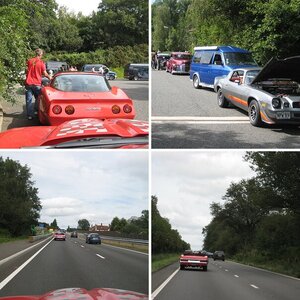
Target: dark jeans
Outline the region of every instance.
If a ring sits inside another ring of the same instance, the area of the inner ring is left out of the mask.
[[[26,105],[27,117],[33,117],[34,115],[34,111],[37,111],[38,109],[38,97],[40,94],[41,90],[41,86],[31,85],[25,85],[25,89],[26,91],[25,95],[26,99]],[[35,99],[35,103],[32,102],[33,97],[33,95]]]

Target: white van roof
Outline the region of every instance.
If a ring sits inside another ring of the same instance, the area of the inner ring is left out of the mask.
[[[220,47],[216,46],[196,46],[198,47],[194,47],[194,51],[199,50],[216,50]]]

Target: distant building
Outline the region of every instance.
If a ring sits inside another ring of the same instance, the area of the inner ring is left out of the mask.
[[[110,231],[110,225],[104,225],[101,223],[100,225],[96,225],[95,223],[95,225],[90,227],[89,231],[96,232],[105,232]]]

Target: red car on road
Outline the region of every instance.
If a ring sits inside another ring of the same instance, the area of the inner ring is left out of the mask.
[[[195,268],[201,268],[204,270],[202,271],[207,271],[208,263],[208,256],[200,251],[198,251],[186,250],[180,257],[180,269],[183,270],[186,268],[190,267]]]
[[[172,52],[171,54],[171,58],[167,61],[166,70],[166,71],[171,73],[172,74],[189,74],[191,61],[191,54],[188,52]]]
[[[54,76],[49,85],[42,88],[39,98],[38,113],[39,121],[43,124],[54,125],[58,125],[64,122],[76,119],[87,118],[110,119],[114,118],[131,119],[135,118],[135,112],[132,99],[127,96],[123,90],[115,86],[111,87],[105,77],[97,73],[75,72],[58,73]]]
[[[54,240],[64,240],[64,241],[66,240],[66,236],[64,232],[60,231],[58,231],[54,233]]]

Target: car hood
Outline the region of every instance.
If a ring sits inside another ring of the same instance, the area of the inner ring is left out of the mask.
[[[295,57],[291,57],[283,59],[272,58],[263,68],[259,73],[254,79],[252,82],[252,84],[264,81],[266,81],[272,78],[288,78],[299,83],[300,83],[300,56],[293,56]]]
[[[135,292],[120,289],[102,288],[93,289],[89,291],[85,289],[79,288],[68,288],[56,290],[46,294],[38,296],[13,296],[0,298],[2,300],[62,300],[120,300],[139,299],[144,300],[148,299],[149,296]]]
[[[16,148],[27,147],[48,146],[79,139],[97,137],[115,136],[125,138],[131,138],[139,136],[148,136],[148,122],[133,120],[121,119],[103,120],[89,118],[85,119],[79,119],[65,122],[57,126],[46,126],[24,127],[11,129],[4,132],[0,133],[0,148]]]

